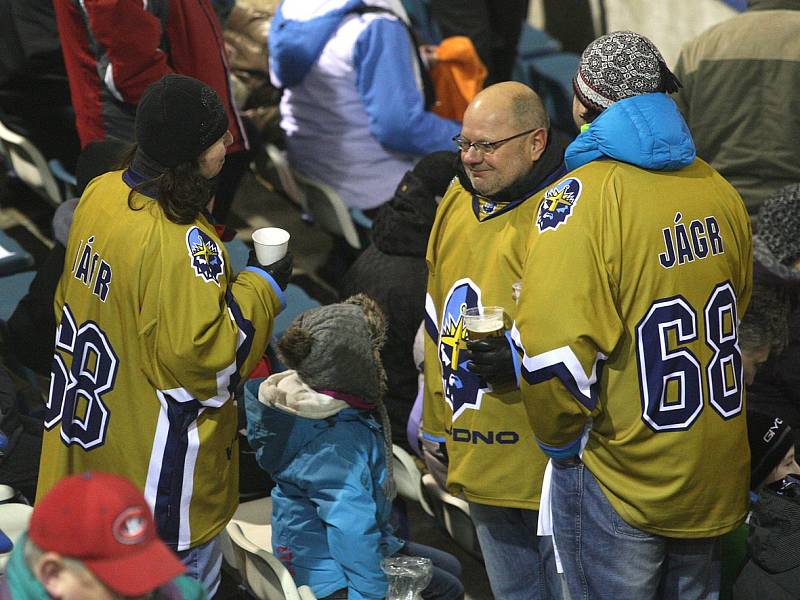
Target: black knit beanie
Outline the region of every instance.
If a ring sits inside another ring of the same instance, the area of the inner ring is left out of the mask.
[[[602,111],[613,103],[626,98],[656,92],[675,93],[681,85],[677,78],[668,68],[661,54],[652,42],[646,37],[631,31],[617,31],[600,37],[589,44],[582,54],[578,70],[573,80],[573,89],[580,102],[587,108]]]
[[[751,453],[751,489],[756,489],[782,460],[794,443],[794,439],[790,427],[781,419],[756,410],[747,410],[748,439]]]
[[[225,109],[216,91],[207,85],[193,78],[184,75],[170,74],[147,86],[137,108],[135,126],[136,141],[140,150],[150,159],[167,168],[173,168],[182,163],[193,160],[223,136],[228,128],[228,121]]]

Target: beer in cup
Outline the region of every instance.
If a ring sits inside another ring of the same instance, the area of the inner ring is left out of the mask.
[[[468,308],[463,311],[464,326],[466,330],[468,339],[473,341],[489,337],[498,337],[504,335],[504,308],[495,306],[478,307]]]

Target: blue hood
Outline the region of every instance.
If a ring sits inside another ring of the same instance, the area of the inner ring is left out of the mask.
[[[620,100],[601,113],[565,150],[565,162],[569,172],[597,159],[610,158],[650,170],[678,170],[694,163],[696,150],[688,127],[673,100],[663,93],[652,93]]]
[[[350,0],[342,6],[327,13],[302,21],[288,19],[284,18],[281,4],[273,19],[268,40],[271,71],[276,81],[272,82],[281,87],[291,87],[300,83],[317,60],[326,44],[347,14],[354,9],[364,5],[363,0]]]

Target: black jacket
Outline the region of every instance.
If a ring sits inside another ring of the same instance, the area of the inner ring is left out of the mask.
[[[733,600],[797,600],[800,596],[800,499],[781,496],[766,487],[760,492],[758,500],[753,507],[748,538],[748,553],[750,557],[734,585]]]
[[[416,333],[423,319],[427,277],[425,258],[428,238],[434,220],[436,205],[434,198],[417,175],[409,170],[400,183],[392,200],[381,208],[373,224],[372,243],[358,258],[345,275],[339,289],[342,300],[356,293],[364,293],[375,299],[386,315],[388,325],[386,342],[382,351],[382,361],[387,374],[387,393],[384,399],[391,423],[393,442],[407,449],[406,425],[418,391],[418,372],[413,360],[413,344]]]

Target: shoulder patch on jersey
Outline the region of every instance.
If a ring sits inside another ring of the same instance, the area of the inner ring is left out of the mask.
[[[578,178],[569,178],[562,181],[547,191],[539,208],[536,224],[540,232],[550,229],[557,229],[561,224],[565,223],[571,214],[581,194],[582,184]]]
[[[207,282],[213,282],[220,286],[219,277],[223,272],[224,262],[224,258],[218,244],[207,234],[196,226],[188,230],[186,238],[188,251],[192,266],[197,276],[202,278]]]

